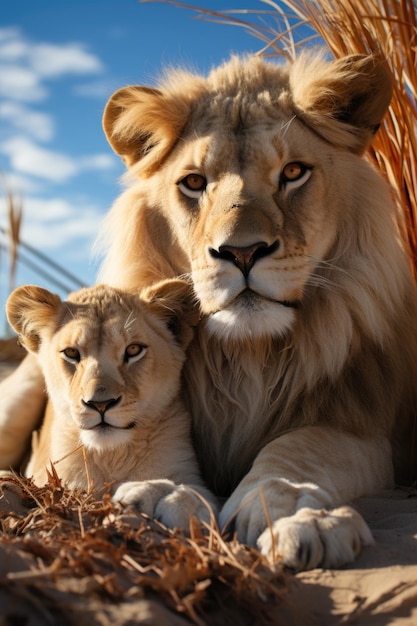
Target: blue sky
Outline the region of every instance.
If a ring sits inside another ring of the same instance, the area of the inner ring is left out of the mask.
[[[127,84],[152,84],[165,66],[182,64],[205,73],[214,65],[229,57],[232,52],[256,52],[263,45],[241,28],[196,20],[193,12],[162,3],[141,3],[137,0],[15,0],[1,3],[0,25],[0,227],[7,226],[4,187],[22,199],[24,211],[21,237],[27,243],[38,248],[76,275],[86,284],[94,283],[99,262],[91,258],[91,250],[102,219],[121,189],[119,180],[124,168],[105,140],[101,126],[102,111],[108,98],[114,90]],[[231,8],[264,10],[270,8],[259,0],[205,0],[188,4],[208,6],[214,10]],[[34,283],[60,290],[21,264],[16,283]],[[0,249],[0,298],[3,305],[8,292],[6,253]]]

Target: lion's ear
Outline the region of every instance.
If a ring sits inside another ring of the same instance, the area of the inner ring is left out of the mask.
[[[168,327],[176,337],[182,346],[186,348],[190,342],[193,336],[192,328],[197,325],[200,318],[200,310],[191,285],[189,282],[178,279],[167,279],[145,289],[141,293],[142,299],[151,304],[153,312],[162,317],[165,321]]]
[[[393,91],[392,81],[381,60],[373,56],[359,55],[352,55],[330,62],[325,62],[321,57],[308,59],[304,54],[292,66],[290,77],[290,84],[293,100],[297,109],[297,114],[312,128],[330,142],[347,147],[357,153],[362,153],[370,143],[380,124],[389,106]]]
[[[116,153],[120,155],[129,168],[140,160],[146,157],[148,161],[144,165],[151,171],[160,164],[177,139],[188,118],[190,111],[190,104],[187,98],[152,88],[139,86],[129,86],[116,91],[106,105],[103,117],[103,126],[107,139]]]
[[[61,304],[61,300],[59,296],[39,287],[28,285],[19,287],[12,292],[7,301],[6,306],[6,312],[9,323],[17,333],[22,344],[29,352],[38,352],[42,330],[56,317],[58,309]]]

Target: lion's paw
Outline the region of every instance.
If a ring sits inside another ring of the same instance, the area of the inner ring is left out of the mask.
[[[294,515],[280,519],[274,522],[271,529],[267,528],[258,539],[257,546],[263,554],[273,561],[278,561],[296,571],[313,569],[317,567],[330,568],[336,568],[353,561],[363,547],[373,543],[373,538],[367,525],[361,516],[354,509],[346,506],[329,511],[306,508],[301,509]]]
[[[201,491],[185,485],[178,485],[167,479],[124,482],[116,490],[112,498],[113,503],[121,504],[127,513],[144,513],[171,528],[179,528],[188,532],[190,525],[190,517],[209,523],[213,514],[212,502],[207,502],[204,496],[199,493]]]
[[[316,485],[308,483],[294,485],[286,479],[271,477],[258,482],[254,487],[247,489],[238,488],[226,502],[223,507],[220,514],[220,524],[223,529],[233,529],[239,541],[243,543],[255,546],[259,538],[268,526],[270,520],[279,520],[294,514],[298,510],[303,508],[320,509],[326,506],[331,500],[327,493]]]

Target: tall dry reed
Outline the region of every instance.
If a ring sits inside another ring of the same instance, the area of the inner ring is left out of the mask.
[[[20,241],[20,235],[23,211],[22,208],[22,202],[17,199],[12,193],[7,191],[6,194],[8,217],[9,249],[9,289],[10,293],[14,289],[16,281],[16,277],[19,245]]]

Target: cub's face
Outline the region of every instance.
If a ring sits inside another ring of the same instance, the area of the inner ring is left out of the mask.
[[[55,414],[54,428],[65,434],[66,430],[78,431],[80,443],[89,448],[99,450],[113,449],[137,439],[142,439],[154,430],[179,392],[181,370],[185,357],[185,348],[191,338],[191,329],[184,303],[184,293],[171,295],[170,281],[161,289],[169,292],[160,297],[151,292],[146,299],[104,286],[88,288],[71,295],[65,303],[45,290],[33,287],[20,287],[10,296],[7,309],[10,322],[19,333],[23,343],[29,350],[37,353],[45,378]],[[182,281],[171,281],[176,288],[184,289]]]
[[[98,449],[113,448],[128,442],[136,436],[135,430],[146,427],[162,412],[179,388],[179,375],[185,355],[174,337],[160,320],[153,319],[138,301],[134,307],[124,306],[118,302],[104,308],[104,314],[91,303],[76,307],[75,312],[53,336],[49,344],[40,350],[41,362],[46,374],[53,403],[68,407],[72,419],[79,430],[82,443],[88,447]]]

